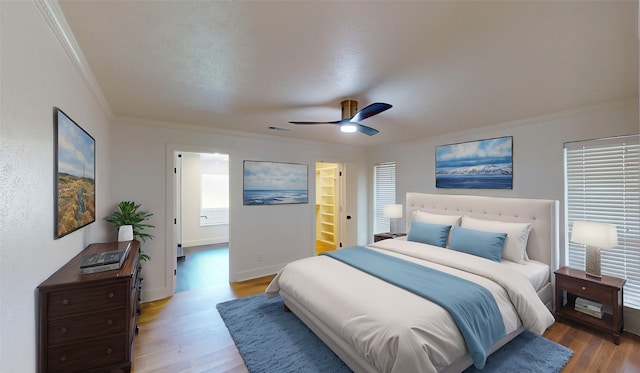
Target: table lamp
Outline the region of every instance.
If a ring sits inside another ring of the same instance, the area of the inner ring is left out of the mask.
[[[402,218],[403,210],[403,206],[400,204],[389,204],[391,205],[386,205],[384,209],[383,216],[390,219],[390,232],[395,236],[396,231],[395,227],[397,218]]]
[[[615,225],[605,223],[582,221],[574,221],[571,237],[571,241],[580,244],[586,245],[585,267],[585,271],[587,275],[592,277],[601,278],[601,249],[608,249],[616,246],[618,243],[617,229]]]

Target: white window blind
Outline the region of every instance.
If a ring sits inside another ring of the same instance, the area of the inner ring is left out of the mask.
[[[374,234],[378,233],[389,232],[390,230],[390,219],[383,216],[385,206],[389,204],[396,204],[396,195],[395,162],[387,162],[374,165],[374,220],[373,224]]]
[[[566,237],[568,252],[568,266],[581,269],[585,266],[585,246],[570,242],[573,221],[580,220],[609,223],[617,225],[619,245],[611,249],[602,250],[601,268],[602,274],[615,276],[627,280],[624,289],[624,306],[640,309],[640,181],[639,158],[640,148],[637,135],[576,142],[565,143],[565,187],[566,225],[568,229]]]

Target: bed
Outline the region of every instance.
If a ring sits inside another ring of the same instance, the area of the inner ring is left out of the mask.
[[[555,321],[551,313],[553,302],[551,272],[558,267],[558,201],[458,195],[406,193],[406,221],[408,237],[379,241],[368,246],[336,250],[337,254],[366,254],[375,257],[393,258],[397,265],[414,266],[377,265],[383,269],[398,268],[383,276],[398,277],[396,273],[412,273],[404,277],[416,278],[411,271],[426,268],[427,276],[454,276],[464,283],[473,283],[492,295],[490,302],[498,313],[493,319],[502,320],[503,328],[499,333],[492,331],[475,331],[483,342],[481,357],[468,336],[469,331],[456,323],[460,316],[434,298],[428,300],[403,286],[372,276],[370,269],[358,269],[344,259],[324,255],[303,259],[287,264],[276,276],[266,290],[267,296],[281,295],[286,305],[355,372],[459,372],[472,365],[482,367],[484,358],[527,329],[540,334]],[[502,238],[505,246],[498,255],[511,255],[509,261],[503,257],[491,260],[472,251],[458,249],[463,241],[468,247],[470,237],[482,247],[486,236],[491,243]],[[437,246],[421,240],[421,233],[434,232],[436,228],[439,235]],[[462,305],[472,314],[484,314],[484,306]],[[460,290],[457,285],[427,291],[447,291],[457,295]],[[441,281],[426,276],[418,285]],[[449,231],[440,229],[450,221],[457,221]],[[493,336],[488,346],[484,334]],[[526,226],[527,233],[523,240],[522,226]]]

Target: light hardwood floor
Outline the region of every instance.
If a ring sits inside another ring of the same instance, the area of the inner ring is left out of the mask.
[[[177,293],[171,298],[143,304],[140,322],[140,332],[136,338],[134,346],[134,373],[153,372],[177,373],[182,372],[248,372],[226,328],[215,307],[220,302],[263,292],[272,278],[270,276],[241,283],[236,283]],[[620,373],[640,372],[640,337],[624,332],[618,345],[613,344],[607,336],[573,324],[556,323],[545,332],[546,337],[572,349],[576,353],[562,373],[589,373],[593,372]]]

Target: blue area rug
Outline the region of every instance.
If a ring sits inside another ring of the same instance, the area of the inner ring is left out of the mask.
[[[338,373],[351,371],[332,351],[291,312],[284,312],[283,303],[281,297],[267,298],[262,294],[221,303],[216,306],[230,333],[250,373],[295,372],[316,373]],[[574,353],[567,348],[547,339],[526,331],[489,357],[485,369],[477,370],[473,366],[464,372],[520,372],[543,373],[560,372]]]

